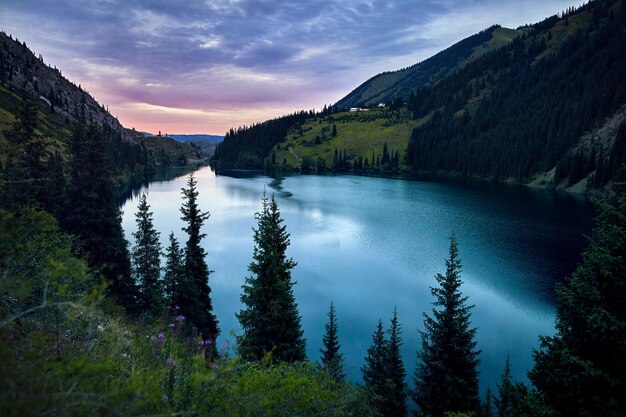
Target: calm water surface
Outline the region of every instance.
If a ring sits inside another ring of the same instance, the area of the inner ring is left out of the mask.
[[[591,224],[592,209],[585,201],[568,195],[518,188],[423,182],[352,176],[297,176],[285,178],[277,189],[267,176],[243,179],[215,175],[209,167],[196,171],[201,207],[212,214],[204,229],[208,236],[203,243],[208,253],[207,264],[215,271],[210,277],[214,310],[220,322],[221,340],[232,340],[241,331],[234,314],[242,308],[239,298],[253,250],[252,228],[255,224],[254,213],[260,209],[260,197],[264,187],[275,193],[292,242],[287,253],[299,263],[291,274],[297,282],[294,291],[299,306],[310,360],[319,360],[329,303],[334,300],[338,314],[340,342],[346,357],[346,370],[353,382],[361,382],[360,369],[378,319],[387,324],[396,305],[404,336],[403,357],[409,377],[413,373],[420,340],[417,330],[423,328],[423,312],[430,312],[432,299],[428,286],[435,285],[434,274],[445,271],[450,231],[456,232],[463,266],[463,292],[475,306],[472,317],[481,354],[481,391],[499,381],[506,355],[510,352],[514,377],[526,381],[526,372],[532,365],[531,350],[538,345],[538,335],[554,333],[554,284],[574,269]],[[186,176],[152,183],[145,187],[163,247],[167,247],[167,236],[172,230],[183,245],[186,239],[180,218],[180,189],[186,184]],[[123,224],[127,238],[131,244],[137,200],[128,200],[123,207]]]

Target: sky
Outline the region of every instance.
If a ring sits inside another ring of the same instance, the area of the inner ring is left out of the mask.
[[[248,125],[302,109],[320,109],[326,104],[335,103],[367,79],[381,72],[395,70],[415,64],[466,37],[495,24],[513,28],[538,21],[574,5],[572,0],[272,0],[100,0],[0,0],[0,29],[25,42],[37,54],[42,54],[46,62],[60,69],[64,76],[88,91],[127,127],[150,132],[224,134],[229,128]]]

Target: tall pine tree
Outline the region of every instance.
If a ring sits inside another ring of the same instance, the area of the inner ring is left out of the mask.
[[[184,269],[185,273],[184,280],[176,291],[178,298],[175,302],[180,308],[181,314],[187,318],[187,323],[193,325],[204,338],[215,339],[219,333],[217,320],[212,311],[212,304],[210,296],[209,276],[211,272],[205,261],[206,253],[200,242],[207,235],[200,231],[204,223],[209,217],[209,213],[201,211],[198,205],[198,199],[197,182],[191,172],[187,182],[187,188],[182,188],[183,202],[181,209],[182,219],[187,224],[183,229],[188,236],[184,252]]]
[[[372,345],[368,348],[363,367],[361,369],[364,382],[365,390],[370,407],[380,415],[383,415],[384,408],[387,390],[386,377],[387,351],[387,342],[385,338],[382,320],[379,320],[377,327],[372,337]]]
[[[150,210],[146,195],[142,194],[139,200],[138,210],[136,216],[137,231],[132,234],[135,239],[135,243],[131,253],[133,279],[139,284],[140,290],[140,300],[139,304],[143,314],[151,318],[157,317],[161,312],[164,306],[163,285],[160,276],[161,269],[160,264],[161,246],[159,242],[160,233],[155,230],[153,223],[153,214]]]
[[[405,381],[406,373],[402,360],[400,349],[402,343],[401,330],[397,315],[397,308],[394,308],[393,316],[391,320],[389,331],[389,340],[387,346],[386,365],[385,369],[387,393],[386,392],[385,410],[384,415],[401,417],[406,416],[407,412],[406,404],[407,390]]]
[[[337,321],[336,319],[334,303],[331,302],[328,315],[329,319],[325,326],[325,333],[323,337],[323,341],[324,349],[321,350],[323,367],[330,376],[338,382],[342,382],[344,380],[345,376],[343,369],[343,355],[340,351],[340,346],[337,333]]]
[[[556,335],[541,337],[541,349],[534,352],[535,366],[528,375],[541,395],[545,404],[551,408],[554,416],[623,416],[626,409],[626,317],[626,191],[621,183],[615,203],[598,203],[599,214],[588,247],[583,253],[583,261],[566,282],[557,286],[558,301],[557,306]]]
[[[131,276],[131,268],[127,244],[121,224],[121,213],[117,205],[111,176],[112,170],[111,164],[106,152],[106,144],[100,128],[93,124],[86,128],[81,123],[74,132],[72,143],[71,182],[69,196],[72,203],[63,222],[65,229],[79,238],[76,247],[77,251],[86,258],[90,266],[95,272],[103,274],[110,282],[110,292],[127,311],[135,314],[138,310],[138,289]]]
[[[423,416],[442,417],[445,412],[473,412],[478,410],[478,374],[477,370],[479,352],[476,348],[475,334],[477,329],[470,327],[471,310],[473,306],[467,304],[467,298],[460,293],[461,279],[461,263],[458,257],[456,238],[452,235],[450,239],[449,258],[446,262],[446,275],[437,274],[435,277],[440,287],[431,287],[431,293],[435,298],[432,316],[424,314],[424,331],[420,332],[422,336],[422,348],[418,355],[419,361],[414,377],[415,381],[415,390],[412,396]]]
[[[497,412],[497,417],[512,417],[514,388],[511,378],[510,357],[507,355],[503,372],[501,378],[501,382],[497,386],[498,390],[498,394],[494,401]]]
[[[166,300],[175,305],[180,299],[180,295],[177,290],[184,285],[185,272],[184,271],[184,259],[183,254],[180,248],[179,244],[172,231],[169,236],[169,241],[170,243],[165,253],[166,259],[166,263],[164,269],[164,275],[163,282]]]
[[[243,360],[251,361],[260,360],[270,351],[273,360],[286,362],[301,361],[306,358],[304,338],[297,306],[293,292],[294,283],[291,279],[291,271],[297,263],[286,257],[286,250],[290,242],[274,196],[269,199],[263,192],[262,203],[262,211],[255,215],[259,225],[253,231],[254,246],[253,259],[248,268],[252,275],[246,279],[240,301],[246,306],[237,315],[244,333],[238,338],[239,352]]]

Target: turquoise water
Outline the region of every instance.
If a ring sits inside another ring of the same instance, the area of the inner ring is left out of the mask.
[[[214,310],[220,322],[221,339],[233,341],[240,329],[234,313],[241,309],[239,297],[253,249],[252,232],[263,188],[275,193],[291,239],[288,255],[299,263],[291,274],[297,282],[294,291],[299,306],[310,360],[319,360],[328,305],[333,300],[337,308],[340,342],[346,357],[346,370],[352,382],[361,382],[360,368],[379,317],[387,324],[396,305],[405,343],[401,348],[409,378],[414,371],[420,339],[417,330],[422,329],[423,312],[430,312],[432,299],[428,286],[435,285],[434,274],[445,271],[450,231],[455,232],[463,265],[463,292],[475,306],[472,319],[481,353],[481,388],[494,387],[502,371],[506,355],[510,352],[514,377],[526,381],[526,372],[532,365],[531,349],[538,346],[538,335],[552,333],[555,314],[553,285],[574,269],[591,224],[592,208],[584,200],[563,194],[512,187],[412,181],[352,176],[295,176],[284,179],[278,186],[268,177],[240,178],[218,176],[207,166],[196,172],[201,207],[212,215],[204,227],[208,266],[215,271],[210,277]],[[185,241],[180,214],[180,189],[186,184],[186,176],[154,183],[145,187],[163,246],[167,246],[167,236],[172,230],[181,242]],[[124,205],[123,225],[128,239],[131,243],[137,201],[130,199]]]

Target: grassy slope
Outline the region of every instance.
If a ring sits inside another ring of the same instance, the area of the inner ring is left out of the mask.
[[[413,128],[427,121],[428,117],[417,121],[411,120],[405,111],[402,115],[402,122],[389,125],[387,116],[391,114],[388,110],[374,110],[366,113],[340,113],[321,121],[310,121],[303,125],[304,133],[301,137],[297,131],[290,132],[285,141],[280,146],[275,148],[277,164],[281,164],[284,159],[289,166],[295,167],[299,165],[298,158],[310,157],[314,161],[320,158],[324,159],[328,167],[332,166],[335,149],[346,151],[351,160],[359,156],[371,160],[372,151],[380,157],[385,141],[390,151],[399,151],[401,158],[404,154]],[[464,65],[487,53],[510,43],[521,31],[504,28],[498,28],[493,31],[491,39],[474,48],[473,54],[459,64]],[[370,97],[376,97],[407,76],[408,69],[382,74],[370,80],[363,95]],[[468,102],[467,108],[470,112],[475,111],[480,101],[488,92],[489,87],[480,96]],[[326,138],[321,144],[315,145],[315,138],[322,135],[323,130]],[[331,135],[333,120],[337,127],[337,136],[333,139]]]
[[[576,31],[580,29],[586,29],[589,25],[592,19],[592,14],[588,11],[583,11],[568,17],[568,24],[566,25],[563,20],[559,20],[552,28],[550,31],[552,39],[548,39],[548,31],[543,36],[547,43],[547,47],[545,51],[537,56],[536,60],[540,60],[551,53],[559,49],[566,39],[575,34]]]
[[[199,157],[197,154],[197,149],[187,144],[179,142],[171,138],[167,137],[152,136],[140,139],[143,144],[147,145],[148,150],[156,154],[162,151],[166,153],[172,162],[187,160],[197,160],[207,157],[206,153],[201,153]]]
[[[412,89],[422,85],[414,85],[414,77],[423,70],[424,63],[421,63],[405,69],[380,74],[368,80],[355,90],[350,96],[358,97],[357,102],[363,101],[368,105],[376,104],[381,101],[388,101],[390,95],[395,96],[399,94],[403,95]],[[438,74],[431,74],[435,81],[448,75],[458,68],[471,62],[485,54],[508,44],[516,37],[522,33],[522,31],[500,27],[493,30],[491,38],[487,41],[473,47],[472,53],[466,58],[460,60],[457,64]],[[352,98],[345,103],[356,104]],[[340,103],[347,99],[343,98]]]
[[[475,47],[472,54],[466,59],[460,62],[459,67],[467,64],[482,56],[487,53],[507,45],[516,37],[520,35],[522,32],[518,30],[500,27],[492,31],[492,36],[490,40]]]
[[[337,122],[337,138],[329,138],[333,122],[325,120],[321,125],[317,122],[308,122],[302,127],[305,131],[301,138],[296,131],[290,133],[280,150],[276,149],[276,161],[280,164],[285,158],[288,165],[294,167],[298,165],[297,159],[287,148],[289,147],[300,159],[307,156],[315,160],[320,157],[325,160],[327,166],[331,166],[335,149],[347,151],[350,159],[362,156],[371,159],[372,150],[379,156],[382,152],[383,143],[387,142],[389,150],[399,150],[402,157],[404,155],[412,129],[428,120],[428,117],[418,121],[407,120],[399,124],[386,126],[384,112],[376,110],[369,113],[378,117],[372,121],[360,121],[357,113],[339,113],[335,118],[345,118],[349,120]],[[574,34],[577,30],[590,24],[591,16],[590,12],[582,12],[569,17],[567,26],[560,20],[551,30],[551,39],[547,40],[547,31],[542,35],[548,44],[548,49],[536,58],[538,60],[558,49],[566,39]],[[493,32],[491,39],[474,48],[472,55],[461,62],[459,66],[465,65],[486,54],[508,44],[523,31],[497,27]],[[382,74],[370,80],[363,96],[376,97],[406,76],[405,70]],[[472,97],[464,108],[471,113],[475,112],[483,98],[489,95],[492,87],[488,82],[476,97]],[[321,145],[315,145],[315,137],[320,134],[324,128],[327,139]]]
[[[316,161],[319,157],[325,160],[328,167],[332,166],[333,158],[335,149],[345,151],[351,160],[359,156],[366,157],[371,160],[372,151],[380,157],[385,141],[390,152],[398,150],[400,155],[404,155],[413,126],[417,126],[421,121],[410,120],[408,112],[392,112],[388,110],[375,110],[370,112],[358,113],[342,112],[326,118],[322,122],[316,121],[309,121],[302,126],[303,133],[301,137],[297,131],[291,131],[288,135],[286,141],[280,144],[280,149],[275,148],[277,163],[281,164],[284,158],[289,166],[296,167],[298,162],[295,156],[290,152],[289,148],[300,158],[309,157]],[[315,145],[315,138],[322,135],[324,131],[325,138],[320,145]],[[333,122],[337,128],[337,137],[331,137]],[[388,118],[394,114],[396,124],[390,124]]]
[[[61,116],[50,112],[49,106],[43,100],[32,100],[38,111],[38,128],[35,133],[51,138],[56,150],[60,150],[62,155],[66,156],[64,141],[71,134],[70,127]],[[11,128],[22,106],[22,99],[19,93],[10,90],[0,85],[0,164],[4,165],[7,154],[6,150],[9,145],[7,135]]]
[[[66,124],[64,119],[55,113],[51,113],[48,105],[42,100],[32,100],[38,110],[39,122],[37,133],[45,136],[57,138],[67,137],[70,133],[70,126]],[[8,89],[0,85],[0,129],[5,134],[9,131],[22,106],[22,98],[18,92],[8,90]]]

